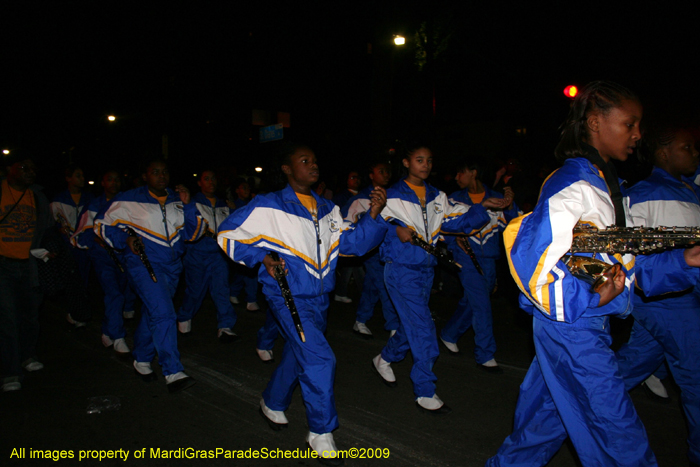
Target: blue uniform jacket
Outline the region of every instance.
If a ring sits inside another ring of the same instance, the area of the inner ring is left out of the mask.
[[[221,251],[217,243],[216,238],[219,228],[222,223],[230,214],[230,210],[227,204],[223,200],[216,198],[215,206],[212,206],[208,198],[200,192],[194,195],[191,204],[194,203],[199,213],[207,222],[207,230],[204,236],[198,240],[193,242],[187,242],[186,247],[187,251],[196,251],[200,253],[217,253]]]
[[[184,240],[194,241],[201,237],[207,229],[207,223],[200,214],[194,202],[184,205],[177,194],[169,188],[165,206],[161,207],[157,199],[150,194],[147,186],[143,186],[118,195],[112,200],[106,210],[97,214],[94,221],[94,230],[107,244],[116,249],[121,250],[127,247],[126,241],[128,237],[126,227],[132,228],[144,241],[145,251],[151,263],[167,263],[181,258],[184,252]]]
[[[96,235],[93,229],[94,225],[94,219],[99,212],[109,204],[104,193],[102,195],[94,199],[88,204],[84,206],[80,215],[77,229],[71,239],[73,246],[84,249],[91,249],[96,246],[95,237]]]
[[[387,205],[381,213],[387,222],[407,227],[415,231],[419,237],[431,245],[435,245],[440,238],[440,231],[455,233],[463,232],[469,234],[481,229],[490,219],[486,209],[480,205],[470,206],[450,201],[444,193],[426,183],[426,204],[424,212],[416,193],[402,179],[387,191]],[[410,243],[402,243],[396,233],[396,229],[390,227],[380,250],[381,257],[384,262],[395,262],[403,264],[430,267],[436,266],[437,262],[435,256],[431,255],[421,248]]]
[[[513,219],[522,214],[514,202],[511,209],[500,211],[488,211],[490,218],[488,224],[472,236],[468,237],[472,248],[477,257],[496,259],[500,258],[500,246],[501,234],[505,229],[506,225]],[[466,204],[470,206],[474,204],[469,195],[468,188],[455,192],[449,196],[451,201]],[[455,236],[446,235],[445,240],[450,250],[454,253],[463,251],[457,245]],[[502,193],[497,192],[485,186],[484,199],[493,197],[502,199],[504,197]]]
[[[275,251],[285,260],[288,271],[287,279],[292,294],[304,298],[317,297],[332,291],[335,285],[335,268],[339,254],[361,256],[380,243],[386,232],[386,224],[365,215],[356,225],[343,220],[339,208],[329,201],[311,192],[317,203],[317,222],[313,218],[291,187],[287,187],[281,191],[257,196],[248,204],[232,213],[222,224],[219,230],[218,242],[222,249],[235,261],[250,267],[260,263],[269,251]],[[277,283],[261,265],[258,278],[268,290],[279,290]]]
[[[668,227],[679,226],[700,226],[700,189],[691,178],[683,177],[681,182],[660,168],[654,167],[651,176],[633,186],[628,193],[630,201],[630,210],[635,226],[654,227],[664,226]],[[694,285],[696,293],[700,293],[696,280],[698,276],[698,268],[688,268],[688,277],[679,277],[672,275],[663,278],[663,284],[671,290],[679,290]],[[637,264],[639,268],[647,269],[657,267],[665,268],[664,257],[655,254],[650,256],[637,255]],[[637,281],[643,286],[646,276],[640,276]],[[673,300],[662,300],[661,307],[665,303],[672,304]],[[683,252],[679,250],[676,254]]]
[[[605,306],[599,308],[600,294],[591,291],[589,284],[573,276],[561,260],[571,246],[574,228],[578,223],[589,224],[601,229],[615,224],[614,207],[602,173],[585,158],[566,159],[563,166],[552,174],[543,185],[539,201],[533,212],[513,220],[505,230],[504,241],[512,275],[522,293],[520,303],[524,310],[538,317],[572,324],[581,318],[594,318],[611,315],[625,316],[631,312],[631,288],[636,281],[646,294],[650,295],[682,290],[688,287],[687,274],[676,273],[693,270],[685,262],[682,251],[678,250],[650,256],[642,269],[635,268],[635,257],[629,254],[621,255],[595,254],[596,258],[610,264],[620,263],[627,276],[625,290]],[[624,198],[627,225],[633,225],[629,212],[628,198]]]
[[[95,196],[88,192],[82,192],[79,205],[76,205],[69,191],[67,190],[56,196],[50,205],[52,214],[57,223],[61,226],[67,225],[72,233],[76,231],[83,208],[92,202]]]

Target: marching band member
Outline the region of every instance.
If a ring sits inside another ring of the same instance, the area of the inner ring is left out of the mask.
[[[99,213],[94,220],[95,231],[110,247],[125,251],[123,256],[126,269],[132,284],[143,303],[142,317],[134,336],[134,367],[138,375],[147,381],[156,378],[150,364],[157,352],[169,392],[176,392],[187,388],[194,384],[194,380],[184,373],[177,345],[176,315],[172,300],[182,269],[182,258],[185,240],[195,241],[203,235],[207,227],[207,223],[198,212],[195,204],[190,202],[190,194],[186,187],[178,185],[174,191],[168,188],[169,174],[166,163],[159,158],[148,162],[143,177],[146,185],[123,193],[114,198],[106,211]],[[129,235],[129,229],[137,234]]]
[[[281,191],[257,196],[246,206],[234,212],[221,226],[218,240],[221,247],[233,260],[252,267],[260,263],[259,278],[272,313],[285,340],[281,360],[264,392],[260,405],[260,412],[272,429],[279,430],[289,424],[284,412],[288,408],[296,384],[300,385],[305,405],[309,430],[306,442],[330,465],[340,465],[344,461],[338,458],[332,431],[339,427],[334,397],[335,357],[324,335],[329,300],[328,295],[335,286],[335,270],[339,254],[362,255],[380,242],[386,231],[385,223],[375,220],[385,203],[385,192],[381,189],[374,190],[370,212],[355,226],[344,222],[339,209],[331,202],[316,195],[310,188],[320,177],[315,153],[306,146],[290,145],[284,150],[281,168],[289,184]],[[305,336],[303,342],[274,275],[274,268],[280,265],[288,270],[287,279]],[[281,261],[275,261],[267,254],[271,251],[278,252]]]

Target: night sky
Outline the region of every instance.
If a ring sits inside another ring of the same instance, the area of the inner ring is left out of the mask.
[[[504,2],[488,6],[474,2],[260,2],[244,7],[242,2],[43,2],[17,1],[1,3],[3,104],[0,108],[0,146],[28,150],[49,172],[40,172],[39,181],[51,186],[50,175],[72,160],[84,165],[89,179],[111,165],[131,171],[140,159],[162,152],[162,135],[168,134],[169,161],[184,175],[205,164],[248,172],[254,164],[267,164],[273,143],[258,143],[258,127],[251,124],[252,109],[290,113],[291,128],[285,128],[285,137],[310,143],[320,157],[323,173],[330,177],[397,144],[396,140],[420,139],[436,147],[436,164],[467,151],[491,160],[516,155],[528,163],[550,157],[557,140],[557,128],[568,112],[569,100],[561,93],[567,84],[583,85],[593,79],[610,79],[628,86],[641,96],[646,116],[672,115],[696,125],[700,120],[700,98],[698,94],[698,11],[684,2],[673,5],[638,2],[615,6],[582,2],[546,7],[537,2]],[[390,42],[395,33],[407,36],[407,45],[399,49]],[[432,38],[430,47],[419,46],[420,37]],[[117,115],[116,123],[107,124],[107,114]],[[527,128],[526,136],[516,134],[516,128]],[[432,112],[433,91],[435,96],[435,118]]]

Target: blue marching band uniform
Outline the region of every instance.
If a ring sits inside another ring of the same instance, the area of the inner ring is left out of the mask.
[[[164,376],[183,371],[177,344],[176,315],[172,300],[182,269],[182,258],[185,249],[184,240],[196,241],[206,232],[207,224],[198,211],[194,202],[184,205],[177,194],[169,188],[164,207],[150,194],[147,185],[117,195],[106,210],[98,214],[94,219],[95,232],[112,248],[125,251],[122,257],[131,283],[143,303],[141,320],[134,335],[134,357],[136,362],[151,362],[157,352]],[[143,240],[145,251],[157,278],[157,282],[153,282],[146,268],[138,256],[132,253],[127,245],[127,228],[133,229]]]
[[[416,398],[430,398],[435,396],[435,382],[437,378],[432,370],[439,353],[435,327],[428,305],[437,259],[423,249],[408,242],[402,244],[394,228],[390,227],[380,249],[381,259],[385,263],[384,272],[385,284],[399,317],[399,327],[381,352],[381,358],[388,363],[398,362],[404,359],[410,349],[413,356],[413,366],[410,374]],[[424,208],[415,192],[402,180],[387,190],[387,203],[381,214],[387,222],[409,228],[428,244],[435,245],[439,239],[441,231],[456,233],[470,233],[481,228],[490,220],[486,210],[482,205],[469,206],[451,202],[444,193],[425,183],[426,195]]]
[[[339,254],[361,256],[379,243],[386,232],[386,224],[365,215],[357,225],[345,223],[337,206],[311,192],[317,204],[317,215],[315,220],[308,209],[304,207],[291,187],[287,186],[284,190],[266,195],[258,195],[246,206],[236,211],[220,226],[218,243],[233,260],[251,267],[261,263],[268,251],[276,251],[285,262],[289,272],[287,278],[305,334],[306,342],[302,343],[276,281],[261,264],[259,278],[273,315],[285,340],[285,344],[280,362],[263,394],[264,403],[270,410],[283,411],[289,406],[294,389],[299,383],[305,404],[309,429],[314,433],[329,433],[339,426],[333,391],[335,372],[335,357],[324,335],[329,300],[328,295],[335,286],[335,269]]]
[[[520,388],[513,431],[486,466],[544,466],[558,450],[566,438],[570,437],[583,465],[652,466],[657,464],[649,445],[646,433],[629,396],[614,353],[611,349],[610,316],[626,317],[632,310],[632,288],[635,283],[649,296],[689,288],[697,279],[697,269],[686,265],[681,249],[644,258],[644,267],[635,267],[634,255],[595,254],[596,258],[610,264],[619,263],[626,275],[625,290],[605,306],[598,307],[600,295],[591,291],[589,283],[575,278],[560,259],[570,248],[574,228],[579,222],[602,228],[615,224],[615,212],[603,175],[585,158],[568,159],[543,185],[539,201],[533,212],[512,221],[505,232],[504,239],[512,274],[521,291],[520,304],[525,311],[533,315],[533,333],[536,355]],[[629,208],[625,206],[627,226],[632,224]]]
[[[186,280],[186,291],[184,300],[181,307],[177,313],[179,322],[185,322],[191,320],[200,308],[207,291],[210,293],[217,309],[218,329],[232,329],[236,321],[236,315],[229,298],[229,267],[227,259],[217,244],[216,235],[221,224],[229,216],[229,208],[223,200],[217,198],[214,207],[203,193],[197,193],[193,197],[191,202],[208,224],[206,234],[197,241],[186,243],[186,253],[183,260]]]
[[[365,277],[362,288],[362,294],[357,308],[356,321],[364,324],[372,317],[377,301],[381,301],[382,310],[385,321],[384,328],[388,331],[398,330],[399,322],[398,316],[389,296],[384,280],[384,264],[381,260],[378,248],[370,252],[364,257]],[[342,214],[346,221],[354,223],[358,221],[361,216],[369,210],[370,204],[370,194],[374,188],[371,184],[349,200],[341,210]]]
[[[123,319],[123,313],[132,313],[134,309],[135,295],[128,283],[128,276],[121,271],[106,249],[97,241],[94,229],[94,220],[98,213],[108,206],[108,202],[104,194],[90,202],[83,210],[76,232],[70,241],[76,248],[87,249],[90,260],[94,266],[98,280],[104,292],[105,311],[102,326],[102,334],[113,340],[124,338],[126,334]],[[122,254],[115,251],[115,255],[118,261],[123,261]]]
[[[633,295],[633,315],[635,319],[629,342],[617,352],[621,373],[628,390],[642,382],[666,360],[675,381],[681,389],[681,400],[688,424],[689,457],[691,462],[700,465],[700,339],[700,287],[694,283],[686,290],[677,294],[648,298],[639,293]],[[664,226],[700,226],[700,188],[689,178],[684,177],[680,182],[661,168],[655,167],[650,177],[640,182],[629,190],[630,210],[635,226],[653,227]],[[638,256],[637,261],[640,267],[650,258]]]
[[[58,194],[50,204],[51,213],[59,226],[67,229],[68,237],[62,238],[66,243],[71,246],[70,250],[76,262],[79,273],[83,281],[85,287],[87,287],[90,267],[90,258],[87,252],[87,247],[78,246],[74,248],[70,238],[76,232],[83,209],[93,201],[94,197],[91,193],[87,192],[82,193],[78,204],[75,203],[69,191],[67,190]]]
[[[490,220],[480,231],[468,237],[472,249],[483,272],[483,275],[478,272],[471,258],[457,244],[456,237],[446,235],[445,240],[457,263],[462,266],[459,272],[459,278],[464,290],[464,294],[457,307],[456,311],[441,331],[440,336],[442,340],[455,344],[468,329],[473,326],[475,337],[475,359],[478,364],[482,364],[494,358],[496,347],[493,330],[490,295],[496,284],[496,261],[500,255],[501,234],[510,220],[521,214],[514,202],[509,210],[494,212],[489,210]],[[451,201],[473,206],[467,187],[450,195]],[[485,186],[484,199],[493,197],[502,199],[504,195]]]

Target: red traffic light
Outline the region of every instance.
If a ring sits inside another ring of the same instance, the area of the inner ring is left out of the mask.
[[[568,85],[564,90],[564,95],[572,99],[578,94],[578,89],[577,87],[573,85]]]

